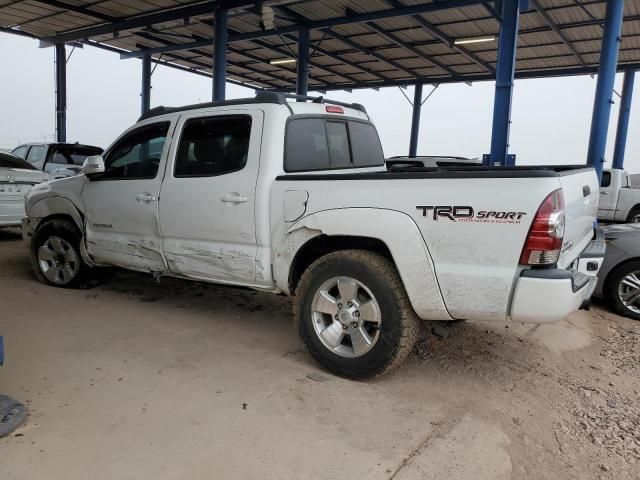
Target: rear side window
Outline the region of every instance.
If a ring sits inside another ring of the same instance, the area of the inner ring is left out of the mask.
[[[602,174],[601,183],[601,187],[605,188],[610,186],[611,182],[611,173],[609,172],[603,172]]]
[[[43,159],[45,153],[46,147],[41,145],[37,145],[39,146],[32,146],[28,153],[27,160],[30,163],[36,163]]]
[[[292,172],[336,169],[384,165],[384,157],[377,132],[371,123],[349,120],[340,120],[324,118],[294,118],[288,122],[286,136],[284,167],[285,171]]]
[[[251,117],[247,115],[237,115],[235,116],[220,116],[188,120],[184,126],[177,153],[174,172],[174,177],[191,177],[214,176],[229,173],[243,169],[247,162],[251,128]]]

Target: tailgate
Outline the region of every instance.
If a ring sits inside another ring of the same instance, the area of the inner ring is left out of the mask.
[[[566,224],[562,251],[558,263],[558,268],[566,268],[577,258],[593,237],[593,232],[597,214],[599,195],[599,182],[594,169],[590,168],[571,170],[560,173],[559,177],[563,192],[565,207],[565,216]]]

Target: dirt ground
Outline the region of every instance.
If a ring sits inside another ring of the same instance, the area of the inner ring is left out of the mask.
[[[31,413],[25,425],[10,436],[0,439],[0,479],[49,479],[307,479],[621,479],[640,478],[640,323],[613,315],[601,306],[572,315],[566,322],[542,326],[472,322],[456,323],[447,339],[430,338],[420,343],[405,368],[366,384],[337,378],[319,369],[304,350],[291,326],[290,299],[251,291],[166,279],[157,285],[151,277],[118,271],[91,290],[64,290],[40,285],[32,276],[26,250],[16,231],[0,231],[0,333],[5,339],[5,366],[0,368],[0,391],[26,403]]]

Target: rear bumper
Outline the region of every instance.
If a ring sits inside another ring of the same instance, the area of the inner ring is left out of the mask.
[[[553,269],[529,269],[523,270],[517,282],[511,304],[510,316],[512,320],[516,321],[536,323],[547,323],[562,320],[577,309],[588,309],[598,281],[596,276],[604,258],[605,250],[605,244],[599,233],[595,240],[591,242],[580,257],[575,261],[571,270]]]

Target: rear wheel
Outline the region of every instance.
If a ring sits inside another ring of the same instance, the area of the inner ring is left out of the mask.
[[[616,313],[636,320],[640,320],[640,261],[634,261],[623,264],[612,271],[607,280],[604,293],[606,299]]]
[[[409,354],[419,334],[419,321],[411,306],[395,266],[387,259],[375,253],[359,250],[346,250],[328,254],[315,261],[302,276],[297,289],[294,305],[294,315],[299,333],[312,355],[322,366],[339,375],[355,379],[365,379],[373,377],[401,364]]]
[[[640,208],[636,207],[635,206],[629,214],[627,219],[627,223],[640,223]]]
[[[89,268],[84,262],[80,253],[81,234],[73,222],[62,219],[49,220],[37,228],[32,238],[31,245],[31,258],[34,271],[38,280],[49,285],[66,288],[83,286],[88,276]]]

